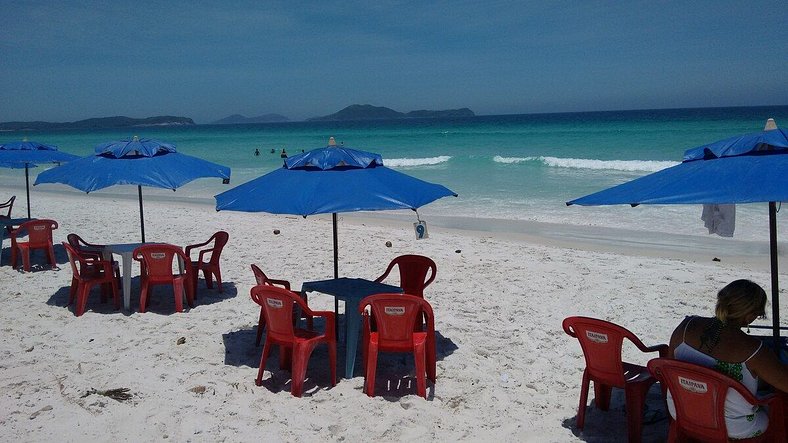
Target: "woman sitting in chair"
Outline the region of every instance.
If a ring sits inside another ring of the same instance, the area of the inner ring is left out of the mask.
[[[669,346],[668,357],[715,369],[740,382],[755,395],[760,378],[777,389],[788,393],[788,367],[782,364],[771,350],[763,346],[763,342],[757,338],[746,334],[742,329],[765,314],[766,293],[760,286],[750,280],[735,280],[718,292],[715,316],[711,317],[690,316],[685,319],[673,332]],[[739,393],[729,390],[725,407],[726,425],[730,438],[749,438],[762,434],[768,426],[768,412],[747,403]],[[668,393],[668,409],[675,418],[675,409],[670,393]]]

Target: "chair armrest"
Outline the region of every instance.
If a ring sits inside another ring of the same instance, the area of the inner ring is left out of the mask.
[[[289,281],[272,279],[267,279],[269,283],[274,284],[282,286],[286,289],[290,290],[291,288],[290,283]]]
[[[213,252],[215,248],[210,248],[208,249],[200,250],[198,257],[198,261],[201,262],[203,262],[203,258],[205,254],[209,252]],[[191,258],[188,253],[185,255],[189,256],[189,260],[191,260]]]
[[[662,358],[666,357],[669,347],[667,344],[657,344],[659,345],[649,346],[650,347],[642,346],[644,347],[638,346],[638,348],[643,352],[659,352],[659,356]]]
[[[205,246],[211,242],[212,238],[205,242],[196,244],[189,245],[184,248],[184,251],[186,255],[190,255],[190,251],[196,248],[199,248]]]
[[[332,311],[311,311],[307,310],[305,313],[313,317],[321,317],[325,318],[326,322],[325,331],[325,335],[331,339],[335,339],[335,313]]]

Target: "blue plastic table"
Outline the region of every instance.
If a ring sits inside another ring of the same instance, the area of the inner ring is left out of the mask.
[[[4,235],[6,231],[6,227],[11,227],[21,225],[21,224],[34,219],[35,218],[8,218],[0,217],[0,266],[2,263],[2,252],[1,254],[2,247],[2,243],[4,239]]]
[[[380,293],[403,293],[403,288],[358,278],[341,278],[327,280],[306,282],[302,284],[301,293],[318,292],[333,296],[338,300],[342,300],[345,304],[345,332],[346,342],[345,365],[345,378],[353,378],[354,366],[362,317],[358,310],[359,303],[364,297]]]

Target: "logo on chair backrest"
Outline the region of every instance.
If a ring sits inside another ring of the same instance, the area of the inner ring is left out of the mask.
[[[162,252],[155,252],[150,254],[152,259],[156,259],[158,260],[166,258],[166,254]]]
[[[34,225],[33,228],[33,230],[37,231],[41,231],[46,230],[47,227],[44,225]]]
[[[401,316],[405,314],[405,307],[390,306],[386,306],[385,308],[384,306],[384,312],[386,315],[390,315]]]
[[[707,384],[702,382],[686,378],[679,376],[678,379],[680,386],[686,390],[695,393],[699,393],[703,394],[708,392],[708,388]]]
[[[588,339],[596,343],[602,343],[600,344],[608,343],[608,336],[607,334],[591,331],[586,331],[586,335]]]
[[[282,308],[283,304],[282,300],[270,298],[266,298],[266,302],[268,306],[275,308]]]

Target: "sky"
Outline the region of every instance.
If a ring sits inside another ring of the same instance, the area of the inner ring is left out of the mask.
[[[209,123],[235,113],[251,117],[275,112],[294,120],[330,114],[354,103],[384,106],[400,111],[469,108],[479,115],[693,107],[788,105],[788,6],[778,1],[670,1],[648,0],[506,1],[490,0],[468,1],[298,1],[199,1],[118,1],[0,0],[0,121],[41,121],[64,122],[118,115],[139,118],[160,115],[188,116],[198,123]]]

